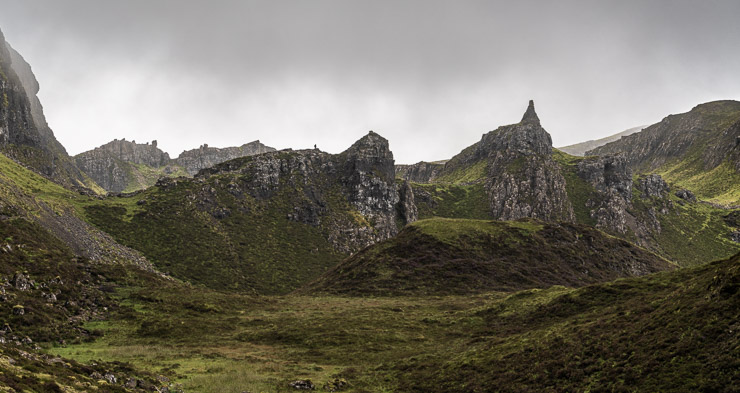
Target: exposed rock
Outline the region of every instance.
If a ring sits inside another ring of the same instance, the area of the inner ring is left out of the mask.
[[[730,239],[735,242],[740,243],[740,230],[734,230],[730,235]]]
[[[24,306],[20,305],[15,305],[13,308],[13,314],[16,315],[23,315],[25,314],[25,310]]]
[[[65,186],[88,186],[92,184],[75,165],[62,145],[57,141],[47,123],[37,96],[39,85],[28,64],[6,41],[0,31],[0,151],[23,164]]]
[[[289,387],[299,390],[313,390],[315,389],[315,385],[310,381],[312,380],[297,380],[289,383]]]
[[[664,181],[660,175],[655,174],[651,174],[639,179],[638,186],[639,189],[645,196],[657,198],[661,198],[665,196],[670,190],[668,184]]]
[[[473,155],[485,157],[488,161],[488,172],[485,184],[489,198],[493,217],[504,220],[513,220],[526,217],[538,218],[543,220],[574,221],[575,217],[565,187],[565,180],[558,165],[552,158],[552,143],[550,135],[541,127],[532,100],[520,124],[501,127],[484,135],[482,139],[475,148]]]
[[[740,228],[740,210],[734,210],[723,217],[724,220],[727,224],[728,225],[733,227]]]
[[[399,198],[400,200],[398,204],[399,215],[403,220],[404,224],[412,223],[418,219],[418,213],[414,198],[414,192],[408,181],[404,181],[399,188]]]
[[[696,196],[690,190],[686,189],[680,189],[674,194],[678,197],[689,202],[696,202],[697,200]]]
[[[444,163],[434,162],[421,162],[410,165],[395,165],[395,173],[396,177],[417,183],[428,183],[432,182],[437,178],[444,167]]]
[[[15,288],[21,291],[26,291],[31,289],[31,281],[28,275],[20,273],[16,273],[13,278],[12,283]]]
[[[311,225],[326,227],[328,240],[338,252],[351,253],[379,241],[389,238],[398,232],[397,218],[404,222],[415,219],[415,206],[409,205],[414,199],[410,193],[404,194],[406,205],[401,207],[398,187],[395,181],[395,169],[393,156],[386,139],[371,131],[341,154],[333,155],[315,149],[294,151],[290,150],[270,152],[225,162],[203,170],[196,175],[196,182],[214,174],[236,172],[243,174],[240,184],[231,182],[223,186],[233,195],[247,194],[260,200],[268,200],[283,189],[297,190],[296,197],[301,196],[291,211],[286,215],[286,219]],[[328,193],[335,184],[341,188],[343,196],[362,218],[360,222],[339,217],[331,213]],[[201,208],[215,215],[220,208],[217,203],[216,190],[208,186],[204,186],[195,199]],[[176,180],[161,180],[163,189]]]
[[[578,176],[588,182],[596,191],[596,195],[587,200],[586,205],[590,209],[590,216],[596,220],[596,226],[624,234],[629,230],[627,208],[630,204],[632,184],[632,175],[624,155],[610,155],[602,157],[590,157],[578,162]]]
[[[238,147],[217,148],[209,147],[205,144],[196,149],[183,151],[172,163],[183,167],[192,176],[196,175],[202,169],[209,168],[226,161],[237,158],[270,152],[277,150],[261,143],[257,140]]]
[[[641,132],[630,135],[587,152],[587,154],[601,155],[619,153],[625,154],[631,167],[635,170],[639,169],[644,172],[652,171],[667,163],[687,156],[693,147],[706,146],[701,152],[701,165],[703,170],[710,170],[718,166],[725,160],[729,159],[736,170],[740,172],[740,149],[736,143],[740,132],[740,101],[716,101],[699,105],[686,113],[668,116],[658,123],[646,128]]]
[[[103,377],[104,380],[111,384],[115,384],[117,383],[117,379],[115,375],[111,373],[106,373]]]

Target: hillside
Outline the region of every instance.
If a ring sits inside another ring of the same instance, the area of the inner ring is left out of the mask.
[[[606,137],[595,140],[590,140],[588,141],[556,148],[559,150],[575,156],[584,156],[586,152],[611,142],[616,141],[625,136],[639,132],[648,126],[641,126],[637,127],[634,127]]]
[[[588,152],[588,154],[601,155],[619,153],[625,154],[631,168],[636,172],[642,174],[655,173],[662,175],[669,183],[691,190],[702,199],[725,205],[740,205],[740,153],[740,101],[716,101],[699,105],[687,113],[672,115],[638,133],[631,135]]]
[[[558,392],[581,391],[606,391],[735,392],[740,378],[739,360],[740,336],[736,332],[740,311],[740,254],[731,258],[690,269],[616,281],[558,293],[524,291],[458,315],[462,323],[468,323],[467,339],[441,349],[436,353],[411,357],[393,368],[400,386],[394,391],[407,392],[470,392],[489,391],[491,386],[501,387],[500,391],[539,391]]]
[[[339,294],[356,296],[460,294],[493,291],[512,291],[561,285],[575,287],[631,276],[642,275],[675,268],[666,261],[629,243],[588,227],[575,224],[557,224],[526,220],[508,222],[452,219],[430,219],[416,222],[408,226],[395,237],[365,249],[344,261],[304,288],[301,292]]]
[[[96,184],[77,167],[64,148],[56,139],[45,118],[41,104],[37,96],[39,85],[28,63],[5,41],[4,36],[0,30],[0,152],[67,187],[84,187],[94,189],[99,189]]]
[[[78,154],[74,158],[77,166],[105,190],[112,193],[133,192],[153,186],[160,177],[170,177],[193,176],[201,170],[228,160],[275,150],[256,141],[238,147],[214,148],[204,145],[197,149],[182,152],[178,158],[171,159],[168,154],[158,148],[156,140],[149,143],[138,143],[134,141],[116,140],[89,151]]]
[[[195,178],[163,179],[156,186],[134,195],[115,199],[133,209],[108,205],[89,206],[85,213],[93,223],[120,242],[143,252],[158,268],[179,278],[214,288],[269,293],[285,293],[314,278],[352,252],[395,235],[399,226],[415,219],[412,200],[405,199],[404,187],[395,184],[393,158],[386,139],[371,131],[343,153],[332,155],[317,150],[279,151],[231,160],[202,171]]]

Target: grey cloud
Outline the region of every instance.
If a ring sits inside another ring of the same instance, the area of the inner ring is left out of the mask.
[[[255,138],[279,148],[317,145],[331,151],[340,151],[370,128],[389,138],[398,162],[447,158],[478,139],[482,133],[519,119],[528,99],[535,99],[543,124],[559,145],[603,136],[640,124],[653,122],[670,113],[684,111],[701,102],[716,99],[740,99],[740,28],[735,20],[740,11],[738,1],[354,1],[198,1],[0,0],[0,25],[9,40],[32,64],[42,85],[42,99],[57,137],[74,153],[115,138],[156,139],[173,155],[204,142],[214,145],[236,145]]]

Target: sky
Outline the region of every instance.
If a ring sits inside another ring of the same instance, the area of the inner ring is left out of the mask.
[[[479,140],[481,135],[502,125],[518,122],[532,98],[542,123],[558,146],[604,137],[638,125],[656,123],[669,114],[685,112],[700,103],[722,99],[740,100],[740,0],[501,1],[275,0],[256,1],[110,0],[0,0],[0,26],[8,42],[29,61],[41,86],[39,94],[49,124],[70,154],[77,154],[118,138],[143,142],[154,140],[172,156],[205,143],[215,147],[235,146],[255,140],[279,149],[317,147],[338,154],[372,129],[389,140],[397,164],[446,159]]]

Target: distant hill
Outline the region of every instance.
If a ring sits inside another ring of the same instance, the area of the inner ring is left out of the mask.
[[[430,219],[416,222],[408,226],[395,237],[370,247],[352,256],[327,272],[300,292],[339,294],[355,296],[457,294],[492,291],[512,291],[561,285],[575,287],[671,269],[675,267],[657,256],[626,242],[589,227],[576,224],[544,223],[532,220],[510,221],[493,221],[450,219]]]
[[[642,130],[648,126],[641,126],[637,127],[634,127],[610,136],[595,140],[591,140],[571,145],[560,147],[558,149],[572,155],[579,156],[584,156],[587,151],[591,150],[604,145],[610,142],[618,140],[622,137],[633,134]]]
[[[175,159],[171,159],[168,154],[158,148],[157,141],[142,143],[117,139],[94,149],[78,154],[74,158],[77,165],[99,185],[108,192],[118,193],[123,192],[132,192],[153,186],[159,178],[164,177],[193,176],[201,170],[232,159],[276,150],[257,141],[251,142],[238,147],[216,148],[203,145],[196,149],[184,151]]]

